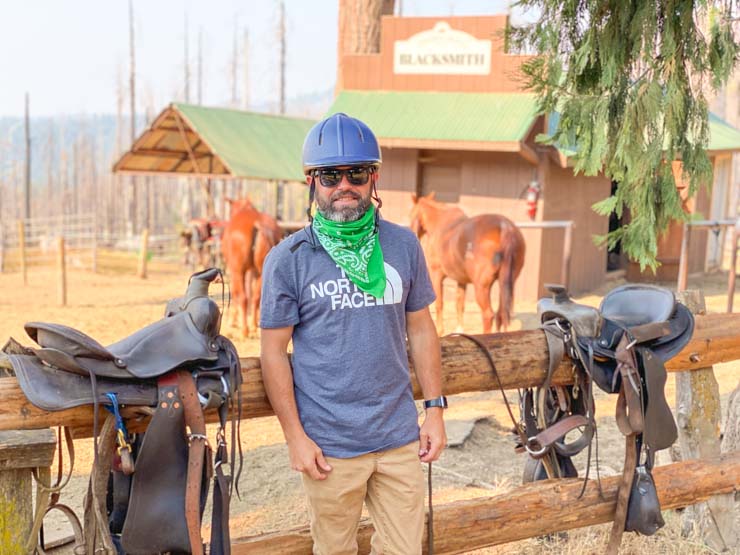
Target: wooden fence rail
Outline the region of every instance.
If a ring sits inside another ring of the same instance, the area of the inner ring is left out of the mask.
[[[460,553],[480,548],[607,522],[613,519],[620,475],[602,479],[603,498],[599,494],[597,480],[590,480],[583,496],[579,497],[584,482],[579,479],[548,480],[525,485],[500,495],[452,502],[434,507],[435,555]],[[732,452],[710,460],[691,460],[655,468],[653,474],[661,505],[663,510],[683,507],[702,501],[715,494],[733,492],[740,484],[740,452]],[[295,555],[309,555],[313,552],[309,527],[300,527],[294,529],[232,540],[232,555],[271,555],[277,553],[289,553]],[[358,533],[359,553],[369,553],[373,526],[368,520],[362,520]],[[423,553],[427,553],[425,537]]]
[[[535,386],[543,382],[548,364],[547,346],[544,334],[540,329],[479,336],[492,355],[504,387],[510,389]],[[719,363],[740,359],[740,314],[696,315],[696,327],[691,341],[667,366],[668,371],[682,371],[702,368]],[[23,394],[15,378],[0,378],[0,430],[33,429],[64,425],[74,427],[76,438],[91,434],[92,411],[91,407],[80,407],[58,412],[46,412],[31,405]],[[475,391],[497,390],[498,386],[486,358],[472,342],[456,336],[442,337],[442,359],[443,389],[447,395]],[[242,389],[243,403],[242,418],[266,417],[273,414],[263,386],[258,357],[241,358],[243,381]],[[572,383],[572,366],[564,360],[555,372],[552,382],[556,385]],[[421,390],[412,372],[412,380],[415,398],[420,398]],[[217,414],[206,415],[211,422],[217,421]]]

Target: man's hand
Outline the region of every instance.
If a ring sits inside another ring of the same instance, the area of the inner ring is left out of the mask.
[[[288,442],[290,461],[292,469],[306,474],[311,478],[315,480],[326,480],[327,474],[332,468],[325,459],[321,450],[315,442],[304,434],[301,438]]]
[[[443,409],[440,407],[433,407],[426,410],[426,414],[425,419],[420,429],[420,442],[419,457],[422,462],[432,462],[438,459],[446,445],[447,441],[443,418]]]

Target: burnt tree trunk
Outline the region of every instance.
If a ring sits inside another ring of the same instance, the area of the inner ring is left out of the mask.
[[[340,0],[339,5],[338,61],[337,82],[337,92],[343,88],[343,56],[351,54],[371,54],[380,52],[381,24],[382,15],[393,15],[395,0]]]

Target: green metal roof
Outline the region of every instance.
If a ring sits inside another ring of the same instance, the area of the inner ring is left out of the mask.
[[[707,146],[707,151],[729,151],[740,150],[740,130],[732,126],[713,113],[709,113],[709,142]],[[548,134],[553,135],[557,128],[559,122],[560,114],[554,111],[548,119]],[[566,156],[574,156],[575,150],[571,148],[566,147],[558,149]]]
[[[709,118],[710,137],[708,150],[714,150],[718,151],[729,150],[740,150],[740,131],[714,114],[710,113]]]
[[[208,108],[200,106],[177,103],[173,105],[182,115],[188,124],[221,159],[230,170],[233,176],[258,179],[303,181],[301,158],[303,141],[309,130],[317,122],[313,120],[301,119],[219,108]]]
[[[429,140],[506,142],[523,140],[537,116],[537,99],[533,94],[495,93],[416,92],[366,91],[343,91],[338,95],[328,113],[344,112],[365,121],[380,139],[387,138]]]

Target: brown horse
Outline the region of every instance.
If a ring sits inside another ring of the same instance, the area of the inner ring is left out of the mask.
[[[233,314],[232,326],[236,326],[240,317],[243,337],[249,336],[248,313],[250,296],[252,301],[252,329],[255,334],[258,326],[263,264],[269,250],[282,239],[282,231],[273,217],[256,209],[248,199],[235,200],[227,199],[231,207],[231,217],[224,231],[221,243],[222,252],[230,280],[236,308]]]
[[[458,329],[462,330],[466,288],[469,283],[473,283],[476,300],[481,309],[484,333],[490,333],[494,314],[491,307],[490,290],[495,281],[499,280],[499,303],[496,315],[496,330],[506,329],[510,322],[513,303],[514,284],[523,266],[525,253],[525,243],[522,233],[512,221],[502,215],[488,214],[468,218],[461,209],[434,200],[434,193],[424,197],[413,196],[414,205],[410,216],[412,229],[423,242],[428,267],[437,298],[436,303],[436,316],[438,333],[443,336],[443,279],[449,277],[457,282],[457,311]]]

